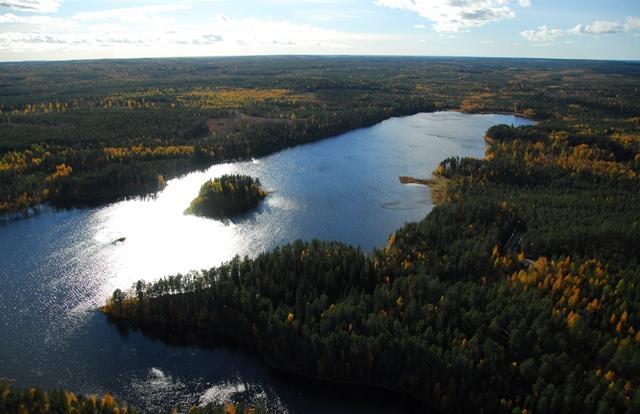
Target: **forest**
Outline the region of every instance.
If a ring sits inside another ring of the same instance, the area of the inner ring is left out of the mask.
[[[260,201],[266,197],[267,193],[261,188],[261,184],[259,179],[254,179],[250,176],[237,174],[231,175],[224,174],[220,177],[207,181],[201,187],[198,195],[191,203],[189,207],[185,210],[185,214],[192,214],[201,216],[224,219],[245,212],[258,205]]]
[[[541,120],[578,117],[594,108],[604,113],[601,121],[634,118],[638,113],[638,65],[626,62],[570,61],[517,59],[333,57],[272,57],[110,60],[106,61],[0,63],[0,218],[22,216],[45,204],[61,207],[101,204],[121,198],[152,193],[162,189],[168,179],[221,161],[254,157],[376,123],[390,117],[428,111],[455,109],[470,112],[514,112]]]
[[[140,330],[158,339],[214,346],[222,338],[259,354],[271,366],[287,373],[343,384],[358,384],[396,391],[423,403],[426,408],[444,412],[570,413],[640,412],[640,265],[637,252],[640,234],[640,64],[628,62],[455,58],[297,57],[254,57],[250,58],[164,59],[0,64],[0,213],[11,218],[44,204],[74,206],[157,192],[172,177],[222,161],[258,156],[401,115],[438,110],[517,113],[539,121],[533,126],[496,125],[486,132],[487,149],[484,159],[456,158],[444,159],[432,175],[446,186],[439,196],[440,204],[419,223],[408,223],[390,236],[386,246],[370,252],[332,241],[299,241],[253,257],[237,258],[209,270],[168,276],[154,282],[140,280],[127,290],[115,290],[102,309],[114,323]],[[58,402],[69,411],[68,398],[94,412],[114,412],[115,401],[71,395],[68,391],[16,390],[7,385],[1,388],[2,404],[15,412]],[[207,413],[226,408],[209,407]]]
[[[461,109],[474,112],[507,110],[505,102],[540,121],[534,126],[516,127],[501,125],[490,128],[485,137],[488,145],[484,159],[454,158],[443,160],[433,174],[448,183],[441,204],[419,223],[408,223],[390,236],[386,246],[369,252],[334,241],[298,241],[248,259],[238,257],[213,269],[169,276],[155,282],[139,281],[127,291],[116,290],[102,309],[114,321],[171,342],[162,332],[183,332],[183,339],[198,338],[200,344],[214,346],[217,338],[227,338],[260,354],[269,365],[288,373],[343,384],[359,384],[394,390],[423,402],[427,408],[445,412],[563,413],[576,412],[612,413],[640,411],[640,322],[638,318],[640,265],[637,253],[640,237],[640,125],[638,67],[580,63],[568,70],[562,62],[536,62],[538,74],[491,82],[491,71],[480,62],[474,71],[459,77],[485,79],[481,95],[463,94]],[[505,72],[518,65],[509,60]]]

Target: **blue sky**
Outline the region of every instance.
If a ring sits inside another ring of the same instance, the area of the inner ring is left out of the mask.
[[[265,1],[239,0],[187,0],[183,1],[141,0],[88,1],[84,0],[0,0],[0,61],[91,58],[281,54],[361,54],[532,57],[640,60],[640,0],[269,0]]]

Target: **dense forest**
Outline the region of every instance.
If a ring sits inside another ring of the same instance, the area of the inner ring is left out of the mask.
[[[449,58],[299,57],[131,60],[0,64],[0,213],[8,217],[45,203],[62,206],[96,203],[160,190],[169,178],[225,160],[257,156],[374,123],[391,116],[438,110],[518,113],[538,120],[537,126],[498,125],[486,131],[487,150],[484,159],[454,158],[443,160],[435,172],[441,204],[419,223],[409,223],[390,236],[387,245],[370,253],[335,241],[298,241],[252,258],[238,258],[212,269],[135,284],[129,291],[116,290],[102,310],[113,320],[169,341],[196,339],[199,344],[214,345],[218,338],[230,339],[260,354],[271,366],[290,373],[339,383],[367,385],[399,391],[443,412],[604,413],[640,411],[640,262],[640,64],[627,62]],[[0,384],[0,412],[132,412],[108,397],[80,397],[66,391],[19,390]],[[220,412],[232,408],[209,406],[202,412]]]
[[[153,193],[163,188],[169,178],[225,160],[259,156],[287,147],[327,137],[391,117],[425,111],[452,109],[474,112],[515,112],[539,119],[579,118],[594,108],[602,112],[601,122],[633,118],[639,111],[637,78],[640,71],[637,64],[620,62],[451,58],[305,57],[253,57],[241,58],[154,59],[100,61],[0,63],[0,216],[15,216],[45,202],[60,206],[94,204],[132,195]]]
[[[118,402],[111,394],[106,394],[101,397],[94,395],[87,396],[79,395],[66,390],[44,390],[37,388],[21,389],[14,386],[8,381],[0,379],[0,413],[7,414],[29,414],[33,413],[46,414],[135,414],[139,412],[134,408]],[[189,409],[188,414],[264,414],[268,412],[263,405],[251,406],[246,406],[242,403],[234,404],[235,403],[218,404],[210,403],[202,406],[194,406]]]
[[[201,186],[198,196],[191,202],[190,206],[186,209],[185,213],[214,218],[227,218],[245,212],[258,205],[260,201],[266,197],[267,193],[261,188],[261,184],[259,179],[254,179],[249,176],[236,174],[230,175],[225,175],[206,182]]]
[[[298,241],[252,258],[237,258],[218,267],[188,274],[169,276],[153,283],[139,281],[129,291],[116,290],[102,310],[113,320],[168,340],[163,332],[184,332],[184,338],[200,338],[200,343],[215,343],[214,337],[229,338],[257,352],[273,367],[291,373],[335,382],[371,385],[406,393],[443,412],[591,413],[638,412],[640,408],[640,266],[637,248],[640,244],[640,114],[639,65],[626,64],[498,61],[494,67],[484,66],[482,59],[440,80],[439,87],[452,92],[461,86],[461,108],[470,111],[518,110],[539,119],[538,125],[521,127],[498,125],[487,131],[487,150],[484,159],[452,158],[443,161],[433,173],[448,184],[441,204],[419,223],[409,223],[390,236],[387,245],[370,253],[338,242]],[[435,104],[433,84],[426,81],[423,93]],[[453,95],[440,95],[444,107],[452,107]],[[408,60],[405,69],[427,62]],[[435,72],[450,66],[433,63]]]

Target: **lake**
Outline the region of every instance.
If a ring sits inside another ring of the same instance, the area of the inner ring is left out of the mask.
[[[440,161],[449,156],[483,156],[485,145],[483,135],[490,126],[501,123],[521,125],[533,122],[509,115],[471,115],[453,112],[436,112],[397,118],[314,143],[289,149],[256,160],[222,164],[169,181],[166,188],[155,197],[126,200],[101,207],[58,211],[48,208],[31,218],[0,224],[0,377],[14,378],[20,386],[60,387],[83,393],[111,393],[150,413],[176,406],[183,410],[194,404],[227,400],[264,401],[273,411],[316,413],[390,412],[384,403],[359,396],[337,398],[334,388],[301,382],[273,371],[254,356],[226,346],[207,350],[191,347],[170,346],[132,331],[122,333],[96,310],[116,288],[128,288],[138,279],[154,280],[161,276],[214,266],[238,254],[252,256],[296,239],[338,240],[363,247],[367,251],[385,244],[389,235],[406,222],[420,220],[433,208],[428,187],[399,184],[399,175],[427,178]],[[243,173],[260,179],[269,195],[257,210],[226,223],[182,214],[205,180],[229,173]]]

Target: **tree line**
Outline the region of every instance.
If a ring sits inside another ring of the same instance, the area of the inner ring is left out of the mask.
[[[19,213],[45,202],[57,205],[82,205],[159,191],[166,179],[222,161],[258,156],[379,122],[389,117],[425,111],[456,109],[470,112],[511,111],[542,119],[584,119],[597,110],[608,129],[616,130],[615,118],[632,122],[640,104],[633,96],[637,65],[621,62],[588,62],[439,58],[310,58],[292,59],[269,58],[198,59],[102,62],[49,62],[41,65],[21,64],[0,64],[0,174],[0,214]],[[49,179],[62,164],[71,168],[67,176]],[[115,148],[129,157],[114,157],[108,149]],[[615,153],[626,150],[626,145],[611,144]],[[169,148],[190,148],[186,151],[165,151]],[[562,74],[570,72],[572,77],[560,80]],[[177,75],[190,72],[189,80]],[[612,166],[602,162],[602,169]],[[143,146],[147,151],[135,152]]]

